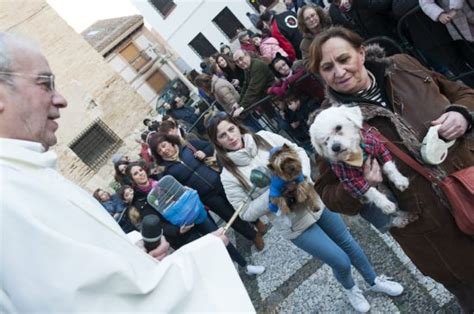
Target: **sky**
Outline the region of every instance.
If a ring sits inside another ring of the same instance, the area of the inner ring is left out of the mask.
[[[49,4],[75,31],[79,33],[98,20],[130,15],[140,14],[138,10],[133,6],[130,0],[46,0]]]

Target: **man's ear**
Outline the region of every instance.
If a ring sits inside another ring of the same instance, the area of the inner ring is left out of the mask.
[[[362,129],[363,119],[362,113],[359,107],[358,106],[354,106],[352,107],[344,107],[344,114],[346,118],[354,124],[357,128]]]

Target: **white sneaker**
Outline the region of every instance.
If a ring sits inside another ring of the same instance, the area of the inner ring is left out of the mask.
[[[249,263],[246,267],[246,274],[251,275],[258,275],[262,274],[265,270],[265,268],[264,266],[250,265]]]
[[[357,285],[354,285],[354,287],[350,289],[346,289],[345,292],[348,298],[350,303],[355,310],[359,312],[364,313],[368,312],[370,309],[370,305],[362,293],[362,292]]]
[[[382,276],[378,276],[375,278],[374,285],[369,289],[376,292],[381,292],[386,294],[390,296],[398,296],[402,293],[404,289],[402,285],[394,281],[388,280],[392,278],[390,278],[383,275]]]

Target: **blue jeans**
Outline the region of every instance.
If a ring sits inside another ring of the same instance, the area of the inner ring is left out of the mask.
[[[342,284],[345,289],[351,289],[355,284],[351,274],[351,264],[355,267],[369,285],[373,285],[376,275],[367,257],[358,243],[354,240],[347,227],[339,215],[330,211],[329,209],[325,208],[322,215],[318,221],[292,241],[297,247],[312,255],[313,257],[318,258],[330,266],[336,279]]]
[[[360,216],[370,223],[375,227],[382,233],[386,233],[390,229],[392,221],[393,221],[393,217],[382,212],[382,210],[373,203],[368,204],[364,205],[363,209],[359,212]]]

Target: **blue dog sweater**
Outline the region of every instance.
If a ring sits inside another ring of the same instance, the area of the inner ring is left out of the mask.
[[[282,193],[287,185],[288,184],[294,182],[298,184],[304,181],[304,176],[302,172],[295,180],[289,181],[285,181],[281,178],[274,174],[272,174],[270,183],[269,198],[269,207],[270,211],[274,213],[278,213],[279,209],[276,205],[271,202],[273,198],[282,196]],[[270,153],[270,157],[281,148],[281,146],[271,148]]]

